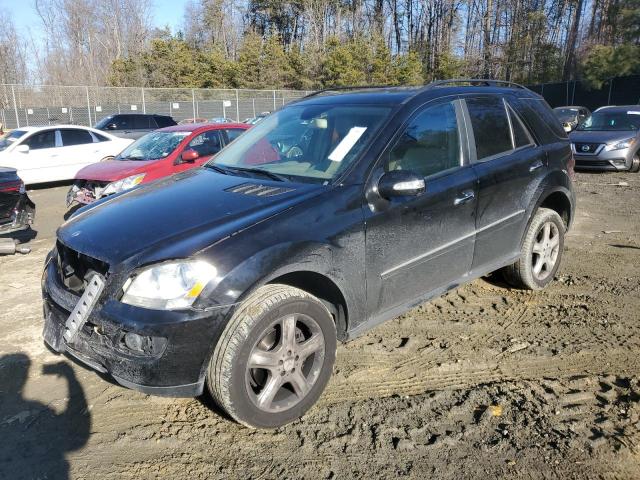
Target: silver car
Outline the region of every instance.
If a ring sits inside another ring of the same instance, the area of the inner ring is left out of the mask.
[[[615,106],[603,107],[597,110],[574,130],[569,136],[578,169],[624,171],[638,172],[640,168],[640,105],[631,105],[629,106]]]

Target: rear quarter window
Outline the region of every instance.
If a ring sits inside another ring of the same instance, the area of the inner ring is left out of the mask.
[[[519,99],[517,105],[515,105],[516,109],[531,129],[540,142],[544,144],[553,143],[559,140],[566,140],[568,137],[559,120],[545,101],[541,99]]]
[[[171,117],[165,116],[155,116],[155,121],[160,129],[161,128],[177,125],[176,124],[176,123]]]

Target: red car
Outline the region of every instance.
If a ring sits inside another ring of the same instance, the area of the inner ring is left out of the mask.
[[[117,156],[112,159],[93,164],[83,169],[76,175],[74,184],[67,194],[67,208],[76,203],[83,205],[91,203],[100,198],[127,190],[144,183],[200,166],[251,126],[240,123],[227,123],[223,124],[197,124],[177,125],[153,131],[138,139]]]

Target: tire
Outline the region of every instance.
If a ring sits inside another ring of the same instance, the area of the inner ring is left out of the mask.
[[[553,210],[545,208],[539,208],[535,214],[529,226],[522,243],[520,259],[515,263],[503,269],[505,280],[514,287],[530,290],[540,290],[552,281],[560,265],[564,243],[565,225],[558,213]]]
[[[337,341],[335,323],[327,308],[316,298],[303,290],[284,285],[274,284],[261,287],[248,297],[238,308],[225,328],[214,350],[207,372],[207,386],[215,402],[236,421],[253,428],[275,428],[291,422],[302,416],[319,398],[331,376],[335,359]]]
[[[640,154],[637,153],[632,159],[632,162],[629,171],[632,173],[636,173],[640,171]]]

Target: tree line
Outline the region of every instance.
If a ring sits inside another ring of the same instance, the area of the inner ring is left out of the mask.
[[[36,0],[35,4],[46,35],[45,47],[38,50],[36,69],[30,75],[45,83],[163,87],[204,87],[312,89],[325,86],[377,84],[419,84],[440,78],[465,77],[499,78],[528,84],[581,78],[596,87],[612,76],[640,73],[640,0],[191,0],[184,9],[182,27],[176,32],[152,27],[151,0]],[[4,44],[23,45],[7,18],[5,33],[0,33],[0,52],[5,56]],[[13,57],[29,53],[29,46],[6,52]],[[14,68],[10,73],[17,79],[27,69]],[[2,68],[0,82],[10,76]],[[29,64],[26,60],[15,65]]]

